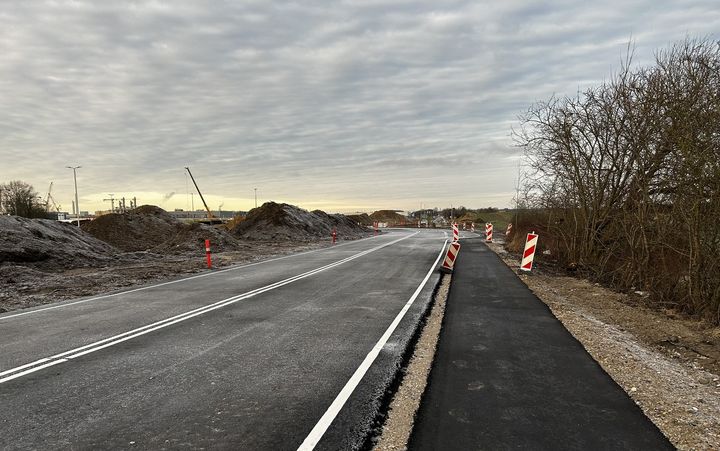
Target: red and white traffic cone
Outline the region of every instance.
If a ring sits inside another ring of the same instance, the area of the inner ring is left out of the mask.
[[[458,254],[460,247],[459,241],[455,241],[449,244],[447,253],[445,258],[439,271],[448,274],[453,272],[454,264]]]
[[[337,234],[335,226],[332,231],[332,243],[333,245],[337,242],[336,241]]]
[[[453,235],[452,242],[457,242],[459,239],[459,233],[458,226],[455,222],[452,227],[452,231]]]
[[[205,243],[206,258],[208,269],[212,269],[211,253],[210,248],[210,240],[206,238]]]
[[[492,242],[493,240],[493,227],[492,223],[486,223],[486,242]]]
[[[507,237],[509,236],[512,230],[512,223],[508,223],[505,234],[506,238]]]
[[[524,250],[523,257],[521,261],[520,270],[525,271],[531,271],[533,264],[534,256],[537,246],[538,236],[534,231],[527,234],[526,242]]]

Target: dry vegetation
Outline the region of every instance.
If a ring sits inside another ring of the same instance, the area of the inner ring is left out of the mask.
[[[532,213],[520,216],[520,231],[536,228],[543,232],[544,244],[559,262],[622,290],[648,292],[657,306],[706,317],[716,324],[720,322],[720,144],[720,44],[709,40],[688,39],[656,54],[656,65],[632,70],[629,57],[621,71],[609,81],[574,97],[556,98],[534,105],[522,118],[522,127],[514,132],[517,143],[525,149],[531,171],[526,179],[524,197],[518,201]]]

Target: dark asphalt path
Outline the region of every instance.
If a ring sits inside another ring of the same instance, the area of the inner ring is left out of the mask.
[[[464,240],[456,263],[437,353],[410,444],[410,450],[542,449],[547,450],[573,449],[578,450],[651,450],[674,449],[671,445],[619,386],[612,380],[552,314],[549,310],[480,239]]]
[[[439,276],[432,269],[444,243],[444,232],[397,230],[381,236],[321,250],[109,296],[63,303],[57,308],[0,314],[0,449],[194,448],[235,449],[297,449],[411,298],[416,298],[331,424],[316,449],[341,449],[361,444],[379,408],[379,400],[395,374],[405,348],[427,306]],[[199,308],[196,316],[184,314]],[[164,321],[177,315],[178,322]]]

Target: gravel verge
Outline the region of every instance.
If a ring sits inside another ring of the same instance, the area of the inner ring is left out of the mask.
[[[404,371],[403,379],[390,405],[386,420],[382,428],[382,432],[373,449],[378,451],[405,450],[414,424],[414,419],[427,384],[428,377],[434,357],[443,319],[450,284],[451,276],[447,275],[443,277],[435,297],[434,304],[424,326],[407,367]]]

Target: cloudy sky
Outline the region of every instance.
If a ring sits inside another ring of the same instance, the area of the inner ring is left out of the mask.
[[[32,183],[42,195],[54,180],[53,195],[66,211],[71,209],[72,171],[65,166],[82,165],[77,174],[82,210],[103,209],[102,198],[128,196],[169,209],[189,207],[188,184],[183,167],[189,165],[212,209],[247,209],[253,207],[253,188],[257,187],[260,202],[270,199],[298,204],[305,208],[349,212],[386,208],[411,210],[426,206],[509,206],[513,194],[520,152],[512,146],[510,131],[519,113],[536,101],[573,92],[606,79],[617,68],[630,39],[635,42],[635,63],[650,64],[654,51],[688,35],[720,38],[720,4],[717,0],[509,1],[374,0],[282,1],[68,1],[0,0],[0,182],[19,179]]]

